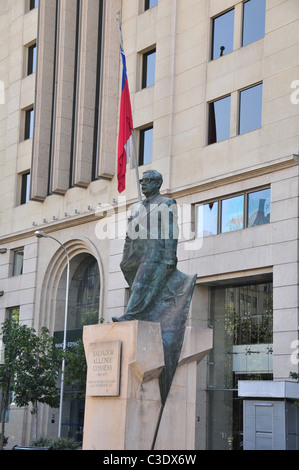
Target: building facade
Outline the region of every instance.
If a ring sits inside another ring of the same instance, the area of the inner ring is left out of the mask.
[[[58,337],[63,331],[67,259],[61,246],[51,238],[37,238],[34,231],[41,230],[63,244],[70,258],[70,281],[68,319],[69,342],[82,335],[82,325],[90,320],[107,322],[123,313],[130,292],[119,267],[121,258],[128,212],[137,198],[136,176],[132,159],[127,163],[126,190],[118,194],[116,172],[119,105],[122,73],[116,10],[120,12],[134,124],[139,176],[149,167],[163,173],[162,194],[176,198],[179,207],[180,235],[178,250],[178,268],[187,274],[197,274],[197,281],[188,319],[190,325],[214,328],[214,347],[208,358],[198,365],[197,404],[195,412],[196,449],[242,449],[242,400],[238,395],[238,379],[288,380],[290,372],[298,372],[298,296],[299,132],[299,2],[293,0],[1,0],[0,11],[0,322],[16,310],[21,323],[39,329],[45,326]],[[34,424],[29,409],[15,407],[12,398],[6,428],[10,446],[30,443]],[[67,398],[63,408],[63,434],[81,440],[85,404]],[[39,414],[38,433],[43,435],[57,436],[58,411],[43,406]]]

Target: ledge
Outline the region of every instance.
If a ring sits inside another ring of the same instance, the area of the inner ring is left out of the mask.
[[[287,399],[299,400],[299,383],[295,382],[287,381],[253,381],[240,380],[238,383],[238,397],[250,398]]]

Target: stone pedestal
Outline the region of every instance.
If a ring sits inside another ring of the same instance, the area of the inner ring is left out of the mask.
[[[83,446],[83,450],[150,450],[152,445],[161,409],[159,377],[164,365],[164,358],[160,324],[151,322],[130,321],[125,322],[88,326],[84,328],[83,338],[88,367]],[[196,365],[212,347],[212,330],[205,330],[187,327],[178,367],[175,374],[172,385],[162,416],[154,449],[194,449],[195,408],[196,392]]]

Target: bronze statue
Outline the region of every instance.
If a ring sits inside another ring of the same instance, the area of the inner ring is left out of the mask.
[[[159,192],[163,181],[162,175],[154,170],[147,170],[140,181],[142,191],[146,198],[141,202],[134,204],[128,226],[122,261],[120,265],[125,278],[129,285],[131,290],[130,298],[124,315],[118,318],[112,317],[113,322],[136,320],[159,322],[161,327],[165,366],[159,380],[162,406],[161,413],[162,413],[177,365],[184,337],[185,327],[187,317],[196,279],[196,275],[191,276],[184,274],[177,269],[177,247],[179,234],[177,216],[177,205],[175,199],[163,197]]]
[[[152,309],[169,278],[176,268],[177,260],[176,254],[178,239],[177,208],[175,199],[163,197],[159,191],[163,181],[161,174],[153,170],[149,170],[144,173],[140,181],[143,194],[147,196],[145,200],[134,204],[129,222],[122,260],[120,266],[125,278],[131,289],[131,295],[124,315],[119,318],[113,318],[113,321],[125,321],[137,319],[145,319],[145,313]]]

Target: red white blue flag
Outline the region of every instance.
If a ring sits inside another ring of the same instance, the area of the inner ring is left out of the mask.
[[[122,86],[120,108],[119,126],[118,147],[117,177],[118,179],[118,192],[121,193],[125,188],[126,165],[129,158],[130,152],[130,144],[131,130],[133,130],[133,123],[129,90],[127,75],[125,54],[122,48],[120,48],[123,66],[122,82]]]

